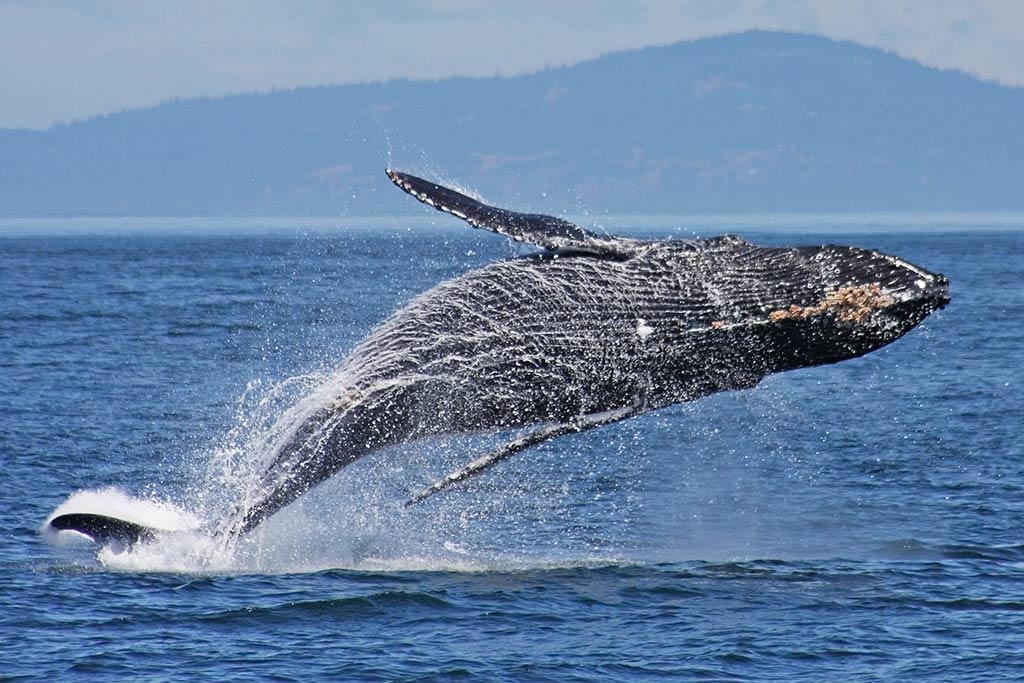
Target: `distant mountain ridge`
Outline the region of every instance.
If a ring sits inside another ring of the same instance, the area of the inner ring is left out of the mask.
[[[406,81],[310,88],[264,94],[181,100],[38,131],[0,130],[0,215],[368,215],[419,211],[392,189],[382,171],[386,165],[469,185],[496,202],[544,212],[715,213],[790,211],[1024,210],[1024,90],[977,80],[960,72],[936,70],[876,49],[802,34],[751,32],[613,54],[581,64],[512,78]]]

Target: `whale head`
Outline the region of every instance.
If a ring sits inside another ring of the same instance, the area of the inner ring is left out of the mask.
[[[949,282],[947,278],[897,257],[877,251],[844,246],[827,245],[789,249],[766,249],[771,258],[786,263],[787,277],[776,277],[766,296],[765,324],[771,329],[779,365],[774,369],[786,369],[833,362],[862,355],[882,347],[903,336],[930,315],[950,303]]]

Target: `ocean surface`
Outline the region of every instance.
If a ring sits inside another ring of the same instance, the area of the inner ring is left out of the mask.
[[[753,390],[721,394],[527,450],[473,481],[407,510],[406,497],[509,436],[482,434],[410,444],[363,459],[285,510],[236,548],[188,533],[128,551],[99,547],[74,534],[42,531],[54,510],[75,508],[189,525],[216,517],[228,479],[243,475],[255,434],[326,375],[373,326],[414,294],[468,269],[524,252],[501,238],[441,218],[434,220],[51,219],[0,224],[0,680],[423,681],[1024,681],[1024,217],[865,216],[627,219],[631,236],[684,237],[732,232],[765,244],[847,243],[892,252],[950,278],[953,302],[895,344],[858,360],[770,377]]]

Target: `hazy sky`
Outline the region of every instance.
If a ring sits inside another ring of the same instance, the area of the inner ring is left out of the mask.
[[[153,104],[175,97],[210,96],[310,85],[378,80],[398,77],[439,78],[454,75],[510,75],[575,62],[613,51],[756,28],[809,32],[885,48],[930,65],[956,68],[1008,84],[1024,85],[1024,0],[681,0],[677,1],[585,0],[520,0],[516,2],[457,0],[396,0],[355,2],[320,0],[0,0],[0,127],[38,127]]]

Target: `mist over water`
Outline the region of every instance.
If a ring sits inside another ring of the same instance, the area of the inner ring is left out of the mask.
[[[847,243],[888,251],[950,277],[954,302],[903,339],[862,359],[770,377],[753,390],[721,394],[531,448],[478,477],[409,509],[402,506],[410,495],[520,433],[507,431],[430,439],[393,447],[357,461],[232,546],[201,531],[227,516],[268,457],[266,435],[277,419],[329,376],[349,350],[398,305],[443,279],[518,252],[504,240],[476,231],[423,226],[235,235],[203,231],[0,237],[0,287],[18,294],[0,300],[3,391],[0,395],[0,515],[10,532],[1,549],[0,631],[47,655],[29,666],[6,639],[0,659],[14,675],[47,679],[110,673],[154,681],[171,668],[226,680],[250,674],[257,659],[282,678],[330,676],[361,681],[458,675],[490,680],[545,680],[572,670],[581,681],[697,676],[751,679],[1002,678],[1024,666],[1014,646],[1021,623],[1024,556],[1023,404],[1018,376],[1024,306],[1021,290],[1024,237],[1002,224],[997,232],[886,232],[873,220],[861,234],[847,216],[824,235],[754,230],[713,226],[701,235],[732,231],[763,244]],[[113,514],[178,531],[128,551],[39,533],[47,517],[74,509]],[[234,655],[214,664],[206,655],[213,646]],[[381,646],[402,641],[402,655]],[[644,234],[666,236],[659,224]]]

